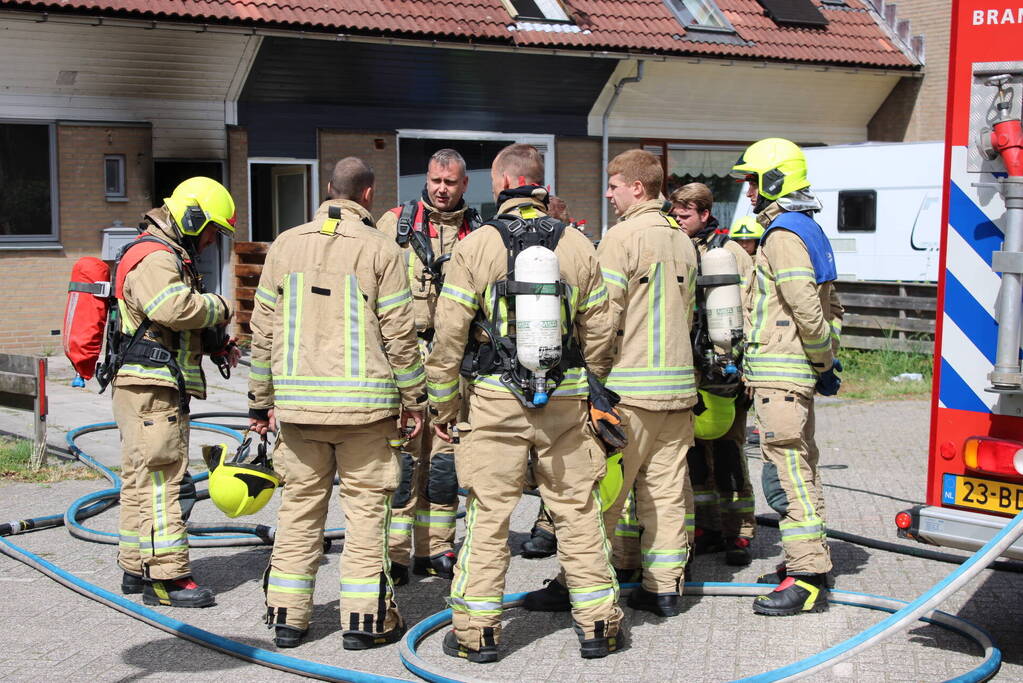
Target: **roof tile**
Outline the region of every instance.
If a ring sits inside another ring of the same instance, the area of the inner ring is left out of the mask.
[[[554,47],[621,50],[642,53],[716,55],[726,57],[888,67],[916,67],[920,64],[893,44],[863,0],[846,0],[846,7],[836,7],[813,0],[830,23],[824,28],[815,29],[776,25],[767,15],[757,0],[717,0],[718,5],[746,45],[686,40],[686,31],[662,0],[568,0],[566,4],[577,29],[566,30],[559,24],[522,23],[517,27],[500,0],[19,0],[0,0],[0,8],[37,8],[121,14],[333,31],[499,43],[525,47]]]

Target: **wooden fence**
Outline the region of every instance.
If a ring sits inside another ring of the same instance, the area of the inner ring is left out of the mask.
[[[843,324],[842,346],[847,348],[873,350],[884,349],[932,354],[937,304],[935,284],[861,281],[839,281],[837,287],[845,312]],[[234,265],[237,333],[240,339],[251,339],[250,322],[255,291],[270,242],[236,242],[234,248],[236,257]]]
[[[0,405],[34,412],[34,443],[30,463],[31,469],[36,470],[46,464],[47,455],[46,438],[46,423],[48,411],[46,392],[47,358],[35,357],[0,353]]]
[[[838,281],[837,288],[841,302],[845,310],[842,335],[842,346],[846,348],[875,350],[882,349],[933,354],[936,310],[937,306],[935,283],[911,283],[859,281]]]

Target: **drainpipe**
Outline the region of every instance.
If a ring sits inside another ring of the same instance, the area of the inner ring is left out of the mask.
[[[608,227],[608,201],[604,196],[608,182],[607,167],[609,162],[608,155],[608,123],[611,112],[624,86],[628,83],[638,83],[643,79],[644,60],[638,60],[637,65],[636,75],[632,77],[622,77],[615,86],[613,93],[602,116],[602,149],[601,182],[600,194],[601,198],[601,236],[607,233]]]

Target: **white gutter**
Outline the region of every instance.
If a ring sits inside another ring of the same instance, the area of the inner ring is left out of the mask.
[[[643,79],[644,61],[640,59],[637,63],[636,75],[631,77],[622,77],[614,87],[614,91],[604,111],[602,118],[602,139],[601,146],[602,154],[600,194],[601,198],[601,235],[607,234],[608,226],[608,201],[604,196],[608,183],[607,167],[609,162],[608,143],[608,128],[610,114],[624,86],[629,83],[638,83]]]

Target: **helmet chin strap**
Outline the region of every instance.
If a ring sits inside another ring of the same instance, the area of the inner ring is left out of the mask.
[[[754,213],[760,213],[773,201],[765,197],[758,192],[757,199],[755,204],[753,208]]]

